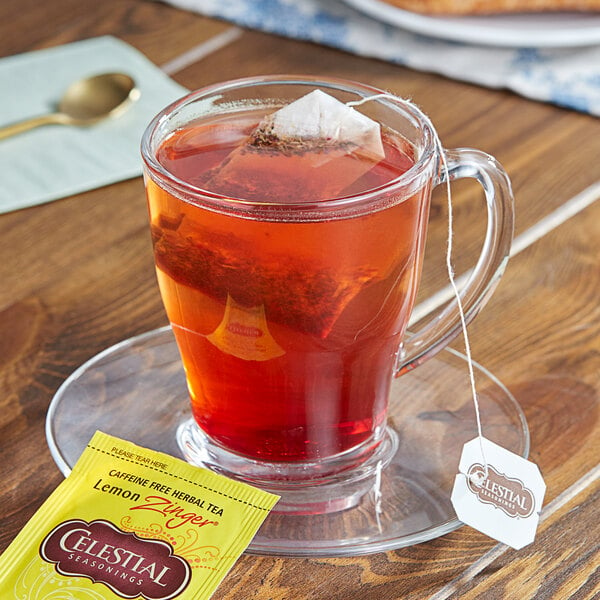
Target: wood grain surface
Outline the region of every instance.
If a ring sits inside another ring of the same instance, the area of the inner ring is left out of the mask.
[[[520,243],[494,296],[470,328],[474,357],[503,381],[523,407],[531,432],[531,458],[541,468],[548,488],[537,540],[518,552],[466,527],[430,542],[394,551],[351,558],[292,559],[243,555],[213,597],[218,600],[352,600],[591,599],[600,597],[599,503],[600,277],[600,187],[592,188],[600,179],[600,119],[522,98],[506,91],[487,89],[310,44],[234,28],[225,22],[204,18],[157,2],[124,0],[84,3],[77,0],[4,0],[0,5],[0,57],[108,34],[130,43],[189,89],[235,77],[286,72],[335,76],[362,81],[414,99],[433,120],[446,147],[473,146],[495,155],[510,174],[516,199],[516,235]],[[156,285],[142,180],[137,178],[40,206],[0,215],[0,552],[6,547],[62,478],[50,455],[44,433],[46,410],[59,385],[83,362],[116,342],[167,323]],[[456,227],[455,261],[458,274],[468,269],[479,252],[485,209],[478,184],[462,181],[452,189]],[[433,198],[425,271],[418,301],[425,301],[447,284],[444,261],[447,221],[445,193],[439,188]],[[225,36],[221,47],[196,60],[192,51],[218,36]],[[569,202],[583,194],[572,215]]]

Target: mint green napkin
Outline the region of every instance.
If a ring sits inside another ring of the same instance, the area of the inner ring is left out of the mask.
[[[166,105],[185,94],[187,90],[173,81],[136,49],[110,35],[0,59],[0,126],[53,111],[64,90],[76,79],[106,72],[122,71],[132,76],[141,92],[140,98],[122,116],[85,128],[50,125],[0,141],[0,213],[36,205],[137,176],[141,174],[140,139],[149,121]]]

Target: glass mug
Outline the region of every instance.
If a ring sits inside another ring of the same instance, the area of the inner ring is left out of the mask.
[[[484,187],[489,222],[481,255],[460,295],[469,321],[486,301],[506,265],[513,233],[512,195],[507,175],[493,158],[475,149],[445,150],[446,172],[430,122],[415,106],[386,94],[354,108],[380,124],[385,159],[373,167],[373,158],[345,147],[329,149],[280,146],[247,147],[247,139],[262,118],[317,88],[345,103],[384,93],[379,89],[352,82],[328,78],[276,76],[234,80],[195,91],[164,109],[148,126],[141,145],[157,275],[161,294],[185,369],[193,416],[178,432],[178,442],[187,460],[282,494],[278,511],[324,512],[350,506],[360,494],[361,484],[383,466],[396,449],[394,433],[385,425],[391,379],[413,368],[446,346],[461,329],[455,301],[417,332],[406,333],[420,278],[432,188],[446,180],[472,176]]]

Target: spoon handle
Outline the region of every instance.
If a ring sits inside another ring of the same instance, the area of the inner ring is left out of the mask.
[[[0,128],[0,139],[4,139],[21,133],[37,127],[53,124],[65,124],[65,116],[59,113],[55,113],[51,114],[43,115],[5,126]]]

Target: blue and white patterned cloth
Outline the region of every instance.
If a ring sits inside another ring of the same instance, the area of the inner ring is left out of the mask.
[[[208,16],[224,19],[240,26],[330,46],[360,55],[384,60],[419,70],[438,73],[456,79],[494,88],[505,88],[529,98],[600,116],[600,45],[571,48],[506,48],[475,46],[426,37],[385,24],[363,14],[340,0],[167,0],[170,4]]]

